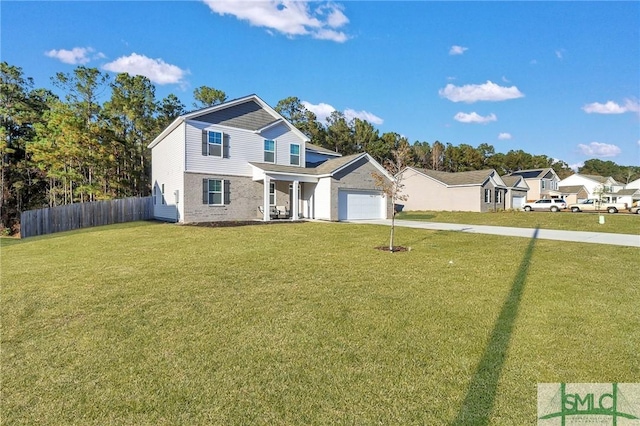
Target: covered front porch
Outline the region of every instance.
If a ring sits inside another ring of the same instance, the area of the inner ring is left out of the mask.
[[[313,170],[292,167],[263,164],[252,164],[254,170],[253,181],[263,182],[263,189],[262,204],[257,207],[263,221],[280,220],[296,220],[314,218],[315,206],[315,191],[318,181],[318,177],[313,175]],[[299,172],[303,170],[308,173]]]

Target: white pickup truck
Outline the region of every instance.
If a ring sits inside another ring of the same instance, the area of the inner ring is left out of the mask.
[[[616,213],[621,210],[627,210],[627,203],[613,203],[601,202],[596,199],[587,199],[579,203],[569,205],[568,208],[571,212],[594,211],[606,211],[609,213]]]

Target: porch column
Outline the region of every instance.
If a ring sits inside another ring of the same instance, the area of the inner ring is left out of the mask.
[[[270,206],[269,202],[270,190],[270,185],[271,181],[269,177],[265,174],[264,178],[263,195],[263,221],[270,221]]]
[[[299,181],[294,179],[293,184],[293,204],[291,207],[292,220],[298,220],[299,216]]]

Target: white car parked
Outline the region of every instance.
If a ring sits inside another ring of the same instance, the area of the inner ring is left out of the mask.
[[[551,199],[544,199],[538,200],[534,202],[526,203],[522,206],[525,211],[530,211],[534,210],[543,211],[559,212],[561,210],[566,209],[567,206],[565,201],[562,199],[555,198]]]

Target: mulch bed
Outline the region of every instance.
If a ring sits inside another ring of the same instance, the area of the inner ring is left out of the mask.
[[[214,228],[221,227],[236,227],[241,226],[262,225],[285,224],[300,223],[304,223],[307,221],[297,220],[298,221],[285,220],[263,221],[256,220],[252,221],[222,221],[208,222],[188,223],[183,225],[187,226],[210,227]]]

